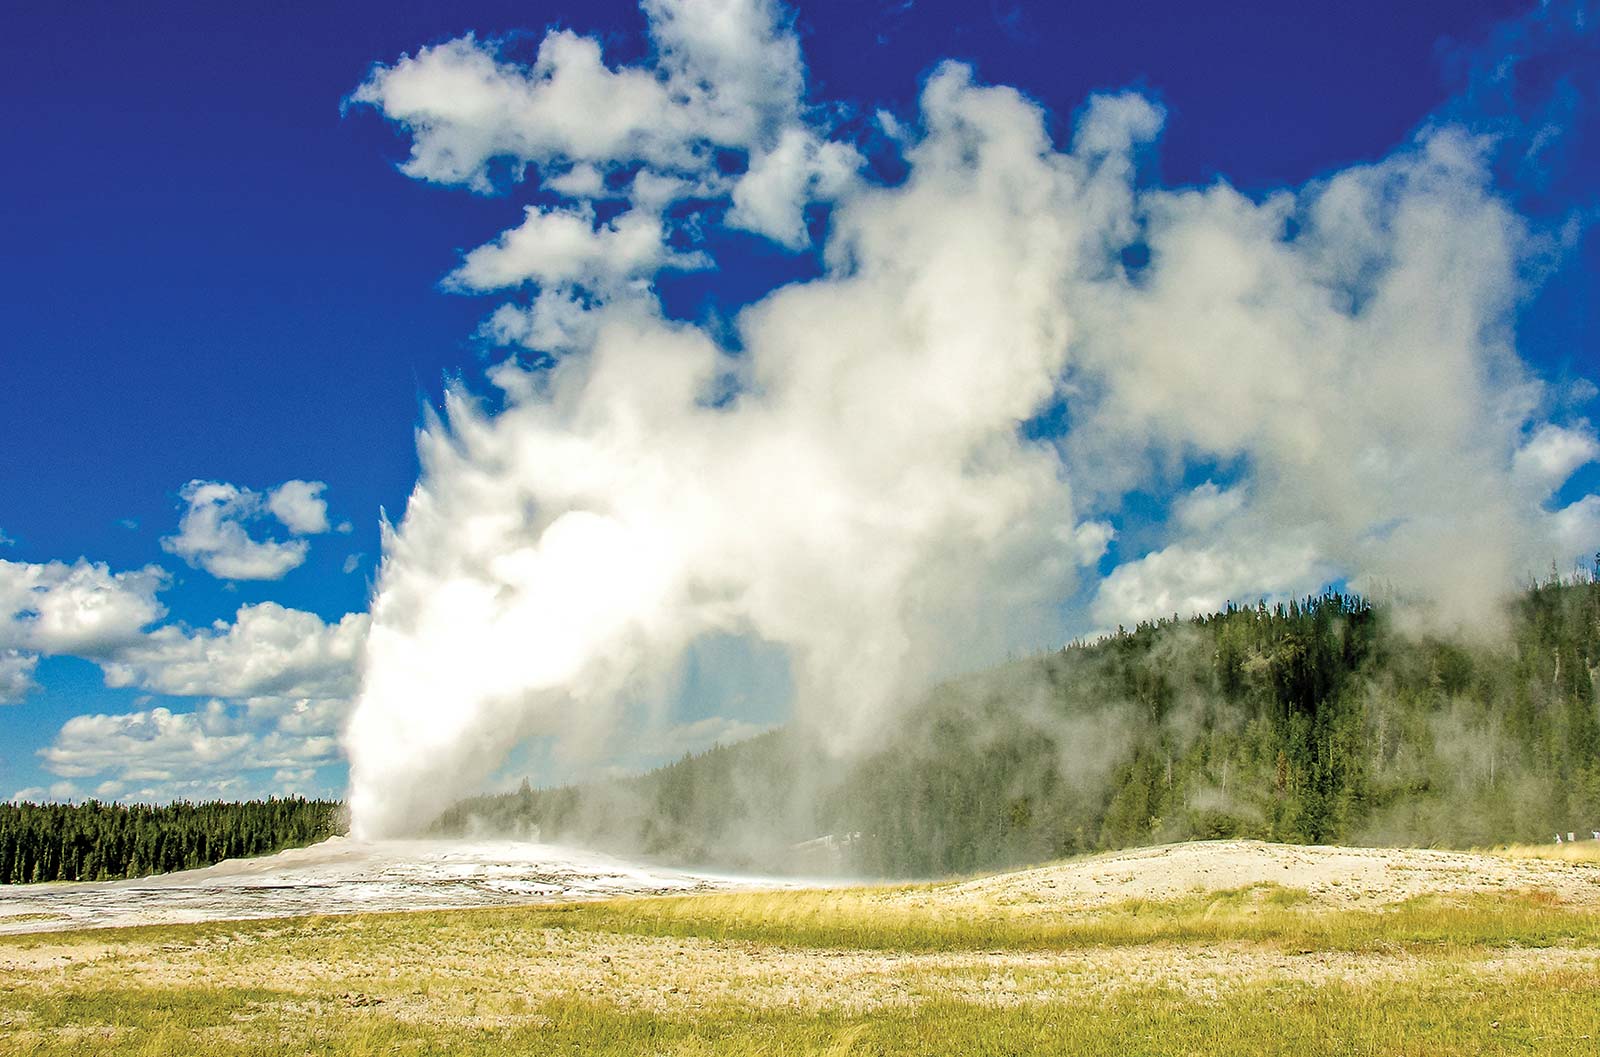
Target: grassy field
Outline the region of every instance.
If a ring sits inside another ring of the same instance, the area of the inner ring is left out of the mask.
[[[0,1051],[9,1054],[774,1054],[1585,1054],[1600,1052],[1600,913],[1538,891],[1410,899],[1382,909],[1328,909],[1298,890],[1260,885],[1228,892],[1049,913],[931,901],[932,888],[872,888],[639,899],[548,907],[311,918],[0,937]]]
[[[1600,863],[1600,841],[1585,839],[1580,841],[1561,844],[1524,844],[1504,846],[1493,850],[1493,854],[1512,858],[1545,860],[1582,863]]]

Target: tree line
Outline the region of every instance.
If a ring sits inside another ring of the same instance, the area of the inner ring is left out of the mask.
[[[1387,607],[1337,592],[1275,605],[1231,606],[1210,616],[1154,621],[945,684],[888,724],[883,739],[842,761],[825,757],[802,729],[787,729],[692,756],[639,778],[478,798],[459,804],[437,822],[440,832],[515,831],[688,862],[804,870],[833,867],[876,876],[929,876],[1041,861],[1077,853],[1193,838],[1250,837],[1282,841],[1474,846],[1600,829],[1600,582],[1588,575],[1536,584],[1512,601],[1502,626],[1451,636],[1417,633]]]
[[[110,880],[201,867],[232,858],[261,855],[320,841],[340,831],[342,808],[338,802],[291,797],[241,802],[173,803],[161,806],[108,803],[92,800],[76,804],[0,803],[0,883]]]
[[[1192,838],[1251,837],[1283,841],[1473,846],[1600,830],[1600,581],[1584,576],[1535,584],[1512,601],[1503,626],[1457,637],[1416,633],[1387,608],[1353,595],[1330,593],[1277,605],[1230,606],[1210,616],[1155,621],[948,682],[884,725],[884,735],[844,759],[828,756],[805,728],[784,729],[694,755],[639,777],[469,799],[444,812],[433,828],[444,835],[489,832],[571,842],[699,865],[928,877],[1047,860],[1071,854]],[[0,805],[0,881],[99,880],[189,868],[314,842],[337,832],[342,810],[338,803],[290,798],[236,803]]]

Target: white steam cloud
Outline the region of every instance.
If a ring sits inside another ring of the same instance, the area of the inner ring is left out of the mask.
[[[1138,186],[1135,159],[1160,133],[1161,110],[1133,93],[1091,99],[1065,152],[1050,142],[1042,110],[1012,89],[976,85],[965,66],[944,65],[927,80],[917,122],[896,126],[909,176],[879,187],[806,106],[797,42],[780,9],[762,0],[648,0],[655,66],[608,68],[594,40],[552,32],[530,68],[503,61],[494,46],[465,37],[380,69],[353,95],[411,131],[410,176],[488,191],[500,161],[571,204],[530,209],[519,225],[466,257],[450,281],[473,289],[530,290],[495,313],[486,334],[558,355],[552,366],[499,365],[495,405],[456,388],[418,439],[423,471],[400,524],[386,531],[359,698],[347,734],[355,828],[369,837],[421,826],[534,734],[596,744],[637,707],[660,705],[697,640],[744,636],[788,651],[797,720],[836,748],[860,744],[929,679],[1095,626],[1315,588],[1338,578],[1398,591],[1446,620],[1481,619],[1521,574],[1600,543],[1600,498],[1552,509],[1552,496],[1600,447],[1587,421],[1550,422],[1552,398],[1516,355],[1512,325],[1529,265],[1552,250],[1491,188],[1488,143],[1453,127],[1429,128],[1387,160],[1256,201],[1225,185],[1173,191]],[[738,315],[729,336],[663,316],[649,282],[663,268],[710,266],[707,232],[738,226],[796,250],[813,240],[805,207],[830,202],[821,278],[776,290]],[[1174,485],[1188,465],[1223,475],[1178,497],[1163,536],[1099,576],[1124,494]],[[1024,424],[1059,406],[1071,428],[1036,440]],[[728,176],[712,162],[713,147],[745,152],[748,169]],[[1094,580],[1085,620],[1062,605]],[[602,223],[593,204],[624,198]]]

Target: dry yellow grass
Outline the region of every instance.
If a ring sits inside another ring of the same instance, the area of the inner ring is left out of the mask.
[[[310,918],[43,934],[0,939],[0,1053],[52,1057],[67,1054],[642,1054],[705,1055],[1072,1054],[1487,1053],[1594,1054],[1600,1027],[1600,911],[1547,889],[1462,890],[1366,906],[1270,884],[1102,904],[1035,898],[1041,872],[1027,871],[1020,890],[1002,878],[948,884],[631,899],[579,905]],[[1587,877],[1586,864],[1537,864]]]
[[[1522,844],[1502,846],[1488,850],[1488,854],[1514,859],[1548,860],[1558,862],[1600,864],[1600,840],[1589,839],[1559,844]]]

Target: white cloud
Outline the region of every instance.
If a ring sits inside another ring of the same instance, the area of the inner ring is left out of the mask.
[[[0,530],[0,546],[10,546],[15,545],[16,541],[15,539],[9,536],[2,530]]]
[[[1092,616],[1102,631],[1120,624],[1131,626],[1144,619],[1212,613],[1222,609],[1228,601],[1242,602],[1289,597],[1326,582],[1332,569],[1319,564],[1313,547],[1289,541],[1229,548],[1224,542],[1201,549],[1179,544],[1118,565],[1101,584],[1093,601]]]
[[[544,188],[564,197],[575,199],[598,199],[606,196],[605,175],[597,165],[584,163],[570,166],[565,172],[547,176],[543,183]]]
[[[1154,140],[1163,126],[1165,114],[1161,108],[1136,92],[1124,92],[1115,94],[1098,93],[1090,97],[1089,104],[1074,130],[1073,151],[1085,157],[1116,159],[1121,165],[1135,149]]]
[[[1178,524],[1188,530],[1204,532],[1217,528],[1243,508],[1246,499],[1242,488],[1224,489],[1208,480],[1178,498],[1174,505],[1174,517]]]
[[[327,530],[326,505],[319,495],[325,486],[321,482],[289,481],[264,497],[260,493],[223,482],[192,480],[179,493],[187,507],[180,518],[178,534],[162,538],[162,548],[218,578],[232,580],[276,580],[305,562],[310,543],[301,537],[287,540],[253,538],[246,526],[271,513],[293,534]]]
[[[45,769],[66,779],[98,779],[97,794],[120,799],[170,799],[175,796],[255,795],[271,788],[271,775],[282,771],[303,772],[337,760],[337,740],[330,728],[314,734],[287,732],[279,722],[214,700],[191,712],[175,712],[161,707],[118,715],[90,714],[69,718],[50,745],[38,752]]]
[[[1587,422],[1574,427],[1562,427],[1546,422],[1537,427],[1524,445],[1516,451],[1513,461],[1513,473],[1525,480],[1542,495],[1547,495],[1560,487],[1577,469],[1600,458],[1600,442]]]
[[[805,225],[803,211],[808,202],[836,200],[850,187],[864,159],[848,144],[824,142],[808,129],[792,128],[786,131],[772,150],[754,155],[747,172],[736,181],[731,193],[733,208],[727,219],[728,225],[761,234],[793,250],[804,248],[811,241]]]
[[[178,774],[192,774],[196,769],[211,770],[238,757],[251,744],[248,735],[229,732],[233,724],[224,706],[215,702],[194,713],[173,713],[164,707],[118,715],[96,714],[76,716],[66,721],[52,744],[39,753],[45,765],[53,774],[74,778],[92,777],[112,772],[133,780],[170,780]]]
[[[649,254],[678,267],[694,260],[669,256],[648,219],[680,198],[723,199],[732,191],[734,224],[794,246],[806,242],[800,213],[807,201],[835,198],[851,181],[862,160],[850,145],[824,142],[808,124],[802,105],[805,87],[797,40],[785,11],[772,0],[646,0],[643,7],[655,52],[638,66],[606,67],[598,41],[562,29],[548,32],[531,67],[503,60],[498,45],[468,36],[403,57],[391,66],[378,66],[350,99],[375,108],[411,133],[411,158],[401,167],[411,177],[490,191],[495,160],[506,161],[515,180],[535,165],[547,190],[580,201],[619,196],[606,187],[606,172],[624,164],[643,163],[627,192],[637,213],[627,238],[577,228],[566,211],[530,212],[518,257],[579,254],[587,261],[600,243],[613,243],[606,256],[625,262],[615,270],[628,273]],[[506,255],[496,253],[488,276],[471,259],[456,279],[470,288],[510,285],[543,274],[547,283],[561,273],[546,260],[512,269],[509,283],[499,272]],[[714,146],[746,151],[751,165],[736,187],[715,165]]]
[[[12,648],[0,649],[0,705],[17,704],[35,688],[33,676],[39,658],[37,654],[26,653]]]
[[[138,639],[143,628],[161,618],[166,610],[154,597],[167,581],[165,572],[154,565],[135,571],[112,573],[105,564],[80,559],[71,565],[57,561],[37,564],[0,561],[0,648],[50,654],[73,654],[97,660]]]
[[[659,66],[687,124],[715,143],[752,146],[795,120],[805,82],[798,41],[783,9],[775,0],[645,0],[641,5],[660,54]]]
[[[101,665],[108,685],[211,700],[191,712],[142,707],[125,714],[89,714],[68,719],[50,745],[39,753],[46,770],[69,779],[97,778],[96,795],[107,798],[159,801],[182,797],[238,797],[290,791],[272,772],[286,770],[297,775],[338,759],[338,731],[345,722],[356,683],[355,663],[369,618],[355,612],[334,623],[271,602],[241,607],[231,624],[221,621],[195,633],[169,624],[87,654]],[[8,688],[24,691],[36,656],[0,649],[0,699]],[[297,790],[320,795],[332,793],[307,779],[292,783]],[[23,790],[18,797],[66,796],[50,790]]]
[[[1577,558],[1585,568],[1593,568],[1594,561],[1600,554],[1600,496],[1589,495],[1568,505],[1552,515],[1554,533],[1558,541],[1560,560]]]
[[[413,150],[402,171],[419,179],[492,190],[489,168],[493,159],[508,159],[518,176],[526,165],[555,166],[562,174],[553,188],[568,193],[594,193],[596,167],[639,160],[660,168],[697,171],[707,167],[702,144],[751,148],[796,119],[803,81],[795,38],[770,0],[653,0],[644,5],[657,51],[654,66],[606,67],[598,41],[559,29],[546,35],[530,68],[502,60],[497,45],[469,36],[426,48],[389,66],[378,66],[350,98],[374,107],[410,131]]]
[[[337,731],[344,722],[356,684],[355,665],[369,618],[355,612],[334,623],[271,602],[241,607],[234,620],[193,632],[172,624],[149,629],[165,612],[154,596],[167,582],[159,567],[119,573],[81,559],[72,565],[0,562],[0,705],[21,700],[31,689],[40,654],[73,654],[99,663],[109,686],[139,688],[167,695],[220,698],[189,714],[156,707],[120,715],[83,715],[68,721],[41,756],[48,770],[66,778],[101,777],[95,795],[154,800],[185,796],[259,795],[274,791],[265,769],[316,767],[337,757]],[[81,789],[60,786],[19,791],[23,799],[81,797]]]
[[[542,352],[563,353],[585,348],[592,344],[597,330],[597,320],[585,299],[569,290],[541,290],[528,307],[507,304],[499,307],[483,327],[484,334],[500,346],[517,345]]]
[[[360,553],[353,553],[346,556],[342,566],[342,572],[347,575],[356,571],[360,566],[364,555]]]
[[[329,530],[326,501],[320,496],[327,486],[322,481],[289,480],[272,490],[266,498],[267,509],[292,534],[301,536],[324,533]]]
[[[561,356],[586,349],[595,339],[594,311],[605,306],[648,317],[659,312],[652,281],[664,269],[704,269],[710,260],[697,249],[709,228],[723,221],[797,249],[809,243],[805,206],[847,196],[863,161],[852,145],[828,141],[820,111],[804,108],[805,78],[790,14],[774,0],[644,0],[651,52],[637,65],[607,67],[597,40],[564,30],[549,31],[530,66],[507,60],[498,42],[463,37],[377,67],[350,97],[353,103],[372,106],[410,134],[411,157],[401,168],[411,177],[484,191],[534,172],[542,190],[569,201],[528,207],[519,225],[469,253],[444,283],[450,289],[477,292],[501,290],[525,295],[496,309],[479,333],[496,343]],[[728,151],[745,155],[747,172],[724,172]],[[628,204],[621,213],[596,213],[599,201]],[[496,384],[523,385],[502,371]]]
[[[528,207],[523,224],[502,234],[495,242],[470,251],[448,281],[459,289],[487,291],[533,283],[541,286],[570,285],[608,292],[629,280],[649,276],[666,267],[694,267],[703,264],[699,259],[672,253],[666,245],[661,216],[633,209],[597,227],[591,206],[569,208]]]
[[[499,60],[497,47],[468,36],[422,50],[387,67],[381,66],[351,95],[353,101],[374,106],[412,133],[411,158],[401,167],[407,175],[435,182],[467,185],[485,193],[493,188],[487,169],[491,159],[508,158],[520,166],[558,159],[606,163],[635,157],[664,165],[687,162],[681,134],[676,134],[667,88],[645,69],[610,70],[603,63],[598,42],[562,30],[547,34],[531,69]]]
[[[271,696],[304,697],[340,697],[355,692],[354,664],[368,625],[366,614],[348,614],[337,623],[326,624],[317,615],[268,602],[240,607],[232,625],[218,620],[211,629],[188,632],[172,624],[156,629],[102,663],[108,685],[115,687],[135,686],[163,694],[236,698]]]
[[[98,662],[110,687],[135,687],[170,696],[215,698],[195,712],[175,712],[162,706],[121,715],[86,715],[69,720],[41,756],[46,768],[67,779],[99,777],[95,795],[154,800],[185,796],[260,795],[275,791],[269,770],[287,768],[299,773],[337,758],[337,737],[356,687],[356,662],[369,619],[365,613],[351,613],[334,623],[270,602],[241,607],[232,623],[221,621],[197,632],[172,624],[149,628],[166,614],[155,595],[166,586],[166,574],[157,567],[113,574],[106,565],[80,560],[72,564],[0,562],[0,705],[21,700],[32,688],[40,654],[74,655]],[[85,795],[76,785],[20,790],[17,797],[64,799]]]
[[[1109,522],[1089,520],[1081,523],[1067,535],[1064,542],[1075,566],[1084,567],[1095,565],[1106,553],[1110,543],[1116,536],[1116,531]]]
[[[12,803],[28,802],[33,803],[71,803],[83,800],[86,795],[83,789],[74,782],[65,780],[45,786],[33,786],[17,790],[9,799]]]

